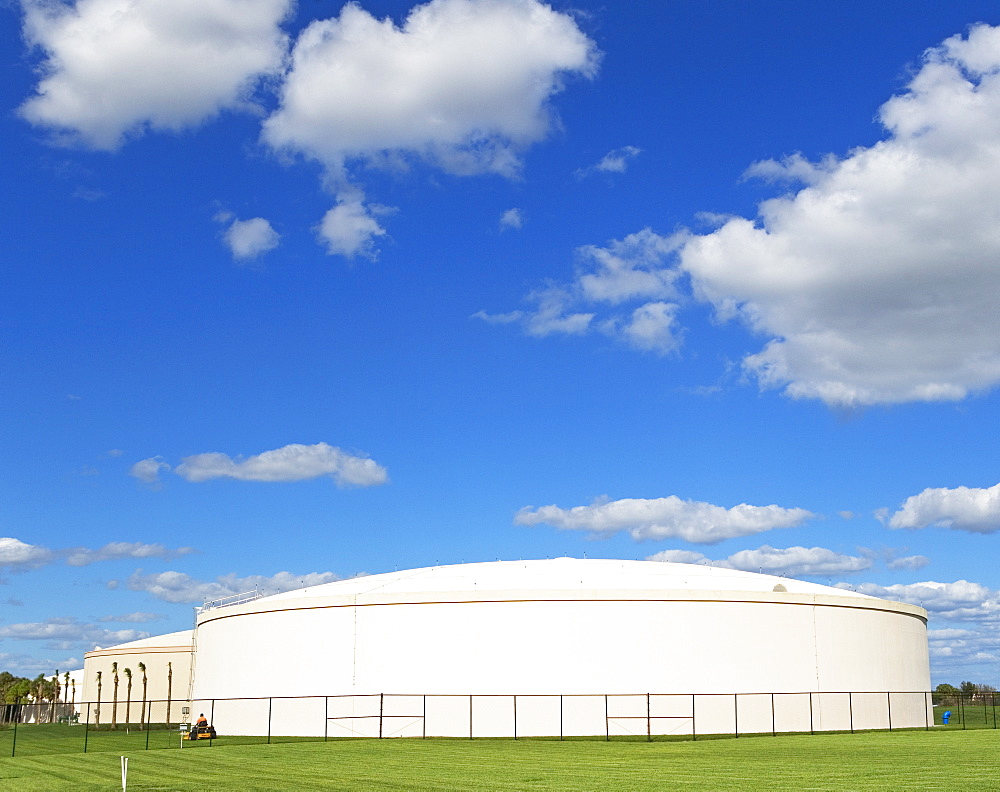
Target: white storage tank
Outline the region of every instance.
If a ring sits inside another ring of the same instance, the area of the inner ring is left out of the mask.
[[[925,611],[921,608],[807,582],[702,565],[565,558],[552,560],[483,563],[442,566],[351,579],[202,611],[198,619],[193,690],[196,701],[265,697],[275,733],[375,734],[375,720],[381,733],[457,735],[572,734],[788,731],[925,726],[928,720],[930,682]],[[263,703],[217,703],[217,719],[231,717],[230,733],[250,731],[239,726],[261,717]],[[318,697],[307,704],[278,699],[304,696]]]

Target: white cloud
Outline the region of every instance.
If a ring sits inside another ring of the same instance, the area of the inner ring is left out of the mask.
[[[928,51],[905,92],[888,100],[879,113],[889,137],[875,145],[810,167],[800,158],[753,166],[754,173],[804,179],[808,185],[796,193],[762,203],[757,220],[731,219],[713,233],[692,238],[680,253],[683,268],[692,275],[696,296],[713,304],[722,318],[736,317],[769,340],[761,351],[744,359],[745,368],[766,388],[781,388],[791,397],[820,399],[831,405],[847,406],[897,402],[956,400],[1000,382],[1000,316],[993,296],[1000,292],[1000,207],[995,198],[1000,169],[1000,29],[980,24]]]
[[[168,560],[194,552],[193,548],[185,547],[172,550],[159,543],[148,544],[139,542],[127,542],[120,541],[109,543],[96,550],[85,548],[75,548],[70,550],[65,562],[72,566],[84,566],[101,561],[128,558],[142,559],[147,558],[155,558]]]
[[[377,214],[384,214],[392,210],[376,205],[365,205],[362,194],[352,191],[338,196],[338,203],[325,214],[316,231],[331,255],[340,255],[350,258],[360,255],[375,259],[374,239],[386,235],[385,231],[376,218]]]
[[[494,173],[513,178],[520,172],[522,151],[546,136],[554,121],[549,99],[561,90],[567,74],[593,76],[599,59],[594,44],[580,31],[572,17],[535,0],[435,0],[413,8],[399,27],[389,18],[378,20],[355,2],[344,5],[338,17],[314,21],[298,36],[280,94],[280,106],[262,125],[262,139],[275,150],[300,154],[324,164],[327,184],[342,194],[317,227],[329,254],[375,256],[374,239],[386,233],[376,218],[383,207],[371,206],[350,189],[348,171],[353,163],[404,170],[411,159],[422,160],[455,175]]]
[[[626,171],[630,162],[638,156],[642,150],[636,146],[627,145],[608,152],[600,161],[589,167],[580,169],[575,173],[579,179],[596,172],[611,173],[622,173]]]
[[[159,480],[159,474],[161,470],[170,471],[170,465],[163,461],[162,457],[157,456],[142,460],[132,465],[129,471],[129,475],[138,479],[146,483],[153,484]]]
[[[58,658],[44,657],[40,658],[33,655],[14,653],[0,652],[0,667],[14,675],[35,678],[39,673],[51,677],[55,669],[79,669],[83,667],[83,661],[82,656],[63,656]]]
[[[247,220],[234,220],[223,234],[223,239],[236,259],[242,260],[255,258],[277,247],[280,241],[280,235],[274,230],[269,221],[264,218],[257,217]]]
[[[522,525],[548,524],[560,529],[583,530],[606,536],[626,530],[635,540],[678,538],[694,543],[713,544],[730,538],[755,534],[779,528],[797,527],[816,516],[801,508],[785,508],[774,505],[760,507],[742,504],[728,509],[707,503],[683,500],[675,496],[655,499],[625,499],[614,501],[598,501],[589,506],[581,506],[565,509],[552,505],[537,508],[523,507],[515,517],[515,523]]]
[[[133,629],[117,630],[108,630],[92,624],[79,622],[76,618],[51,618],[42,622],[13,624],[0,627],[0,638],[16,640],[31,640],[46,641],[49,647],[62,650],[71,650],[82,644],[90,648],[95,645],[112,645],[149,637],[150,633]]]
[[[523,215],[520,209],[515,207],[507,210],[502,213],[499,221],[499,225],[502,230],[510,228],[515,229],[520,229],[523,225]]]
[[[680,344],[680,339],[677,333],[676,313],[678,308],[676,304],[659,301],[647,303],[635,309],[627,321],[621,324],[611,323],[605,326],[613,334],[620,334],[629,343],[639,349],[664,353],[676,350]]]
[[[669,301],[679,307],[686,302],[669,287],[690,280],[691,298],[712,305],[719,320],[739,320],[765,341],[759,352],[744,357],[743,368],[763,388],[778,388],[792,398],[816,398],[836,408],[896,402],[957,400],[1000,383],[1000,312],[993,296],[1000,293],[1000,204],[994,198],[1000,181],[1000,27],[973,25],[966,38],[955,36],[925,53],[921,66],[902,94],[891,98],[879,111],[886,138],[869,148],[855,148],[842,158],[830,155],[812,164],[799,154],[780,161],[755,162],[747,174],[770,179],[803,182],[803,188],[762,203],[755,218],[715,217],[722,226],[709,233],[663,237],[667,250],[640,268],[624,255],[621,266],[609,265],[619,243],[595,249],[594,271],[579,273],[571,284],[554,284],[546,289],[562,296],[556,316],[592,316],[583,329],[616,329],[619,340],[635,345],[636,335],[621,331],[627,319],[621,312],[608,318],[597,313],[616,301]],[[550,318],[553,300],[540,301],[537,289],[528,300],[550,310],[517,311],[517,321],[529,332],[536,317]],[[658,349],[677,347],[678,328],[673,328]],[[644,231],[647,246],[655,235]]]
[[[223,453],[203,453],[184,458],[174,471],[189,482],[201,482],[218,478],[229,478],[245,481],[280,482],[300,481],[329,475],[339,486],[372,486],[387,483],[387,471],[370,458],[353,455],[322,442],[314,445],[292,444],[246,458],[234,459]]]
[[[927,488],[917,495],[908,497],[897,512],[892,515],[888,522],[890,528],[904,528],[917,529],[936,526],[978,533],[993,533],[1000,530],[1000,484],[987,488],[958,487],[953,489],[945,488]]]
[[[792,577],[849,574],[869,569],[873,564],[871,558],[846,555],[821,547],[806,548],[799,546],[784,548],[776,548],[765,545],[755,550],[745,550],[732,554],[727,559],[712,560],[700,553],[674,550],[662,551],[647,558],[652,561],[668,561],[686,563],[709,563],[716,567],[783,575]]]
[[[256,589],[266,595],[334,582],[343,578],[331,572],[298,574],[283,571],[271,576],[253,575],[242,577],[232,574],[221,576],[212,581],[200,581],[184,573],[173,571],[149,574],[138,571],[126,580],[126,587],[133,591],[144,591],[161,600],[174,603],[199,603],[243,593]]]
[[[893,570],[917,570],[925,567],[931,562],[928,557],[921,555],[915,555],[886,560],[886,567]]]
[[[380,21],[355,3],[345,4],[338,17],[312,22],[300,35],[292,51],[291,64],[281,91],[280,108],[263,123],[263,139],[274,148],[297,151],[338,171],[348,159],[364,159],[377,164],[385,161],[386,153],[407,153],[428,159],[448,171],[461,174],[491,172],[513,175],[518,171],[520,149],[545,137],[551,124],[550,97],[561,89],[564,74],[593,75],[597,60],[595,47],[570,17],[534,0],[434,0],[413,8],[400,27],[387,18]]]
[[[918,605],[940,619],[956,621],[987,621],[991,623],[1000,622],[1000,592],[979,584],[963,580],[950,583],[931,581],[908,584],[896,584],[885,586],[869,583],[862,584],[853,588],[860,593]],[[845,584],[837,584],[841,587],[849,587]]]
[[[277,72],[287,47],[286,35],[278,27],[293,5],[291,0],[78,0],[72,4],[42,0],[23,0],[25,39],[45,54],[36,95],[21,105],[20,112],[29,122],[73,135],[89,147],[115,149],[125,136],[147,127],[159,130],[177,130],[197,124],[226,108],[246,107],[252,87],[261,76]]]
[[[167,617],[161,614],[145,612],[134,612],[123,614],[106,616],[97,621],[103,622],[126,623],[138,624],[163,620]]]
[[[54,554],[50,549],[25,543],[13,537],[0,537],[0,568],[21,569],[27,569],[43,565],[53,560]]]
[[[577,249],[579,263],[575,280],[569,284],[551,284],[528,294],[526,301],[535,305],[531,310],[496,314],[481,311],[473,316],[492,323],[517,323],[530,335],[539,337],[554,334],[583,334],[594,328],[640,349],[662,352],[675,350],[680,342],[676,320],[677,303],[666,301],[679,297],[675,282],[680,273],[665,264],[687,238],[685,234],[664,237],[647,228],[618,240],[613,240],[604,247],[589,245]],[[602,307],[609,310],[604,314],[597,313]]]

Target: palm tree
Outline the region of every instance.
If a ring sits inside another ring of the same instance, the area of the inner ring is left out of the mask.
[[[59,672],[57,668],[52,683],[52,695],[49,721],[53,724],[56,720],[56,712],[60,693]]]
[[[132,673],[131,669],[126,667],[123,672],[127,679],[127,694],[126,717],[126,726],[130,725],[130,706],[131,700],[132,678]]]
[[[70,694],[70,678],[69,672],[64,672],[63,697],[63,703],[66,704]],[[74,711],[66,712],[68,718],[71,719]],[[66,708],[64,705],[64,711]]]
[[[168,661],[167,682],[167,695],[166,718],[166,722],[169,729],[170,721],[171,697],[172,685],[172,663]]]
[[[113,675],[114,690],[113,697],[113,704],[111,730],[117,729],[117,711],[118,693],[119,679],[117,662],[113,662],[111,668]]]
[[[102,679],[102,672],[98,670],[96,674],[97,684],[97,698],[95,714],[95,726],[99,726],[100,722],[100,707],[101,701]]]
[[[147,691],[147,681],[146,666],[143,662],[139,662],[137,667],[142,672],[142,703],[140,723],[141,728],[145,728]]]

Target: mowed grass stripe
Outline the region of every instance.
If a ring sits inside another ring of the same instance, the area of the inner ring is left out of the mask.
[[[433,790],[437,791],[522,790],[641,792],[674,788],[710,791],[827,790],[831,792],[887,792],[967,789],[1000,790],[1000,731],[878,732],[860,734],[769,736],[695,742],[643,742],[467,740],[364,740],[227,747],[222,740],[211,749],[131,752],[129,790],[189,790],[193,787],[237,792],[283,792],[287,790]],[[95,753],[0,759],[0,788],[31,792],[43,790],[120,790],[118,755]]]

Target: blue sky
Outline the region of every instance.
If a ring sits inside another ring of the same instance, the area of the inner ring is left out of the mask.
[[[0,207],[5,245],[0,273],[0,666],[28,675],[80,666],[86,649],[191,626],[191,605],[256,586],[269,590],[429,564],[568,555],[712,563],[809,579],[919,604],[930,610],[933,681],[999,681],[1000,576],[995,564],[1000,518],[996,431],[1000,376],[1000,28],[994,2],[539,3],[534,0],[333,3],[311,0],[89,0],[4,3]]]

